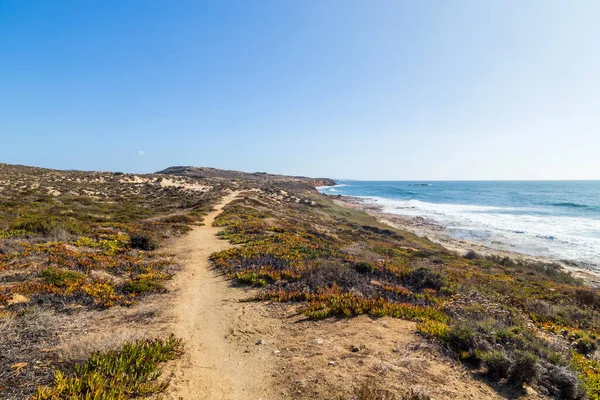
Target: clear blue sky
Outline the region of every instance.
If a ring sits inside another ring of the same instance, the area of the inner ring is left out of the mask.
[[[51,1],[1,0],[0,9],[0,161],[54,168],[148,172],[178,164],[341,178],[378,179],[600,179],[600,5],[598,1],[503,0],[401,1],[297,0],[249,1],[57,0]]]

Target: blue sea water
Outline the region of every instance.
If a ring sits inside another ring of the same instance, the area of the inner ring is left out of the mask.
[[[600,266],[600,181],[448,181],[432,182],[376,181],[362,181],[340,180],[337,186],[319,188],[322,193],[360,197],[366,202],[381,206],[384,212],[412,216],[421,216],[433,220],[446,227],[453,237],[477,242],[496,248],[596,266]]]

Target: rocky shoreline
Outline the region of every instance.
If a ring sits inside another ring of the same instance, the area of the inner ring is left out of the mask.
[[[600,288],[600,266],[589,265],[562,260],[556,260],[540,256],[534,256],[495,248],[478,243],[462,239],[457,239],[451,236],[444,226],[430,219],[421,216],[415,217],[388,213],[384,212],[381,206],[367,203],[357,197],[337,195],[327,195],[334,199],[335,203],[341,206],[364,211],[377,218],[377,220],[394,228],[405,230],[422,237],[426,237],[432,241],[441,245],[451,251],[461,254],[465,254],[470,251],[474,251],[484,256],[493,255],[518,259],[559,264],[563,268],[569,271],[574,276],[583,280],[588,285],[595,288]]]

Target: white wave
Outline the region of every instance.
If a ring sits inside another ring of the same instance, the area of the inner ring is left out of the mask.
[[[365,201],[380,205],[384,212],[402,215],[427,217],[441,224],[462,237],[486,244],[531,254],[549,256],[553,258],[600,264],[600,220],[534,213],[539,209],[500,207],[457,204],[440,204],[423,202],[418,200],[395,200],[377,197],[364,197]]]
[[[333,192],[337,192],[337,188],[348,186],[347,184],[338,184],[334,186],[317,186],[316,188],[319,192],[324,193]]]

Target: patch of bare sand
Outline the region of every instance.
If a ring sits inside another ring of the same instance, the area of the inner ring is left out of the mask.
[[[174,179],[162,178],[159,184],[163,187],[175,187],[187,189],[187,190],[200,191],[200,192],[209,190],[211,188],[208,186],[202,185],[198,183],[191,183],[188,181],[178,181]]]
[[[348,319],[330,319],[322,321],[307,321],[297,315],[293,316],[281,306],[271,305],[272,308],[278,308],[286,324],[279,342],[279,363],[282,367],[278,371],[276,378],[279,386],[286,389],[281,398],[290,399],[339,399],[350,400],[354,389],[367,382],[396,394],[398,399],[411,390],[427,394],[433,399],[534,399],[541,398],[531,390],[523,393],[492,387],[483,380],[479,380],[462,364],[442,353],[438,347],[425,340],[416,333],[415,323],[391,318],[376,319],[365,316]]]
[[[120,182],[123,183],[140,184],[149,183],[151,180],[152,179],[144,178],[139,177],[141,176],[134,175],[129,177],[121,179]]]

